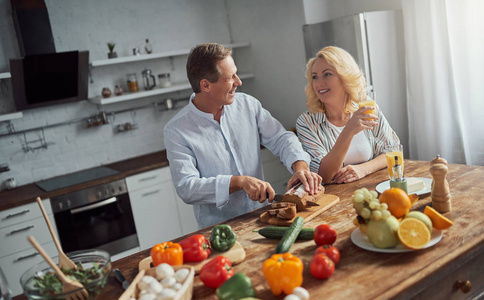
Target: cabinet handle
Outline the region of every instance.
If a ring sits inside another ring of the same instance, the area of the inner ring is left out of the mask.
[[[160,192],[159,188],[158,190],[153,191],[142,194],[141,196],[144,197],[151,195],[156,194]]]
[[[32,228],[34,228],[34,226],[32,225],[28,226],[27,227],[15,230],[14,230],[7,234],[8,235],[6,236],[11,235],[24,231],[28,230]]]
[[[26,210],[13,214],[8,215],[4,218],[7,219],[18,216],[25,214],[31,211],[29,210]]]
[[[469,280],[463,281],[462,281],[459,280],[454,283],[454,287],[455,289],[459,289],[464,293],[468,293],[472,288],[471,282]]]
[[[155,175],[153,176],[147,177],[139,179],[139,182],[145,181],[155,179],[158,177]]]
[[[40,254],[36,252],[37,253],[35,253],[28,255],[20,257],[13,262],[18,262],[22,260],[37,256],[38,255]]]

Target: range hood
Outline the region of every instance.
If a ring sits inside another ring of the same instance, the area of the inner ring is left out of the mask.
[[[12,16],[19,46],[20,53],[22,57],[33,55],[56,53],[55,45],[48,13],[47,7],[44,0],[11,0]]]

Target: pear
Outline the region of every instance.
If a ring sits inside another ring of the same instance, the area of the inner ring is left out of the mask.
[[[380,248],[394,248],[399,242],[398,238],[397,233],[399,226],[399,221],[393,216],[391,216],[386,218],[382,218],[378,220],[371,219],[368,224],[367,235],[369,240],[375,247]]]

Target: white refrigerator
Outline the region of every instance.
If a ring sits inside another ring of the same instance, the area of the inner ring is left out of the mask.
[[[405,54],[402,11],[397,10],[393,11],[379,11],[362,13],[313,24],[305,24],[303,28],[306,55],[307,59],[312,58],[323,47],[333,45],[343,48],[352,54],[365,74],[369,87],[376,92],[378,105],[404,145],[404,155],[408,159],[408,122],[406,92]]]

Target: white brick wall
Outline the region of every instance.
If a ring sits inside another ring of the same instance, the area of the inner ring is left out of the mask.
[[[198,43],[210,41],[224,43],[230,43],[224,0],[196,1],[185,0],[153,1],[149,0],[133,1],[128,0],[106,1],[46,0],[57,52],[77,50],[90,50],[90,60],[106,59],[108,50],[105,42],[116,42],[115,50],[119,56],[132,55],[132,47],[139,46],[143,52],[144,39],[149,38],[155,52],[190,48]],[[4,181],[12,176],[21,185],[157,151],[164,149],[162,131],[165,124],[178,111],[161,111],[159,107],[137,110],[134,118],[131,112],[116,115],[114,121],[110,117],[111,124],[87,129],[84,122],[44,129],[45,140],[56,144],[31,152],[23,152],[24,140],[22,135],[0,137],[0,164],[7,163],[12,171],[0,173],[0,189],[4,188]],[[166,98],[187,98],[191,91],[175,93],[100,107],[85,101],[26,111],[21,119],[12,120],[13,127],[18,131],[95,115],[101,111],[114,111],[161,101]],[[141,71],[148,66],[155,75],[169,71],[173,82],[186,80],[185,69],[186,56],[174,59],[174,71],[169,59],[164,59],[94,68],[92,74],[94,83],[89,85],[89,97],[100,94],[102,87],[107,86],[113,91],[115,84],[122,84],[126,91],[126,73],[137,72],[139,86],[142,86]],[[0,54],[0,72],[7,72],[9,57],[19,57],[17,42],[12,20],[9,0],[0,0],[0,39],[2,43]],[[10,80],[0,81],[0,114],[13,111]],[[114,126],[126,122],[135,122],[139,129],[115,134]],[[27,140],[37,140],[41,132],[27,132]],[[7,133],[6,123],[0,123],[0,133]],[[31,147],[39,146],[39,143],[31,143]]]

